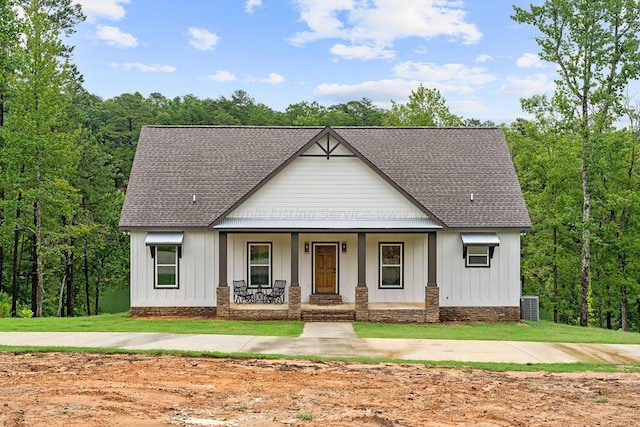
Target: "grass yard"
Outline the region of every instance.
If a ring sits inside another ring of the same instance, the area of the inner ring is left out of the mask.
[[[433,324],[408,324],[354,323],[354,329],[360,338],[447,339],[454,340],[490,340],[581,343],[640,344],[640,334],[633,332],[614,331],[597,328],[586,328],[558,324],[548,321],[524,321],[519,323],[507,322],[500,323],[486,322],[476,322]],[[233,321],[202,319],[171,319],[157,318],[153,319],[132,317],[127,313],[67,318],[0,318],[0,331],[11,332],[45,332],[49,331],[80,332],[143,332],[193,334],[215,334],[269,336],[299,336],[302,332],[304,322],[292,321]]]
[[[48,317],[44,318],[0,318],[0,331],[9,332],[52,332],[56,331],[69,332],[141,332],[191,334],[252,335],[259,336],[299,336],[302,332],[304,322],[282,321],[264,321],[260,322],[240,321],[227,321],[204,319],[166,319],[160,318],[152,319],[131,317],[127,312],[117,314],[104,314],[96,316],[87,316],[67,318]]]
[[[548,321],[523,321],[519,323],[507,322],[496,323],[486,322],[446,323],[442,324],[388,324],[354,323],[354,329],[360,338],[394,338],[427,339],[478,340],[513,341],[584,343],[633,344],[640,344],[640,333],[609,330],[598,328],[587,328],[558,324]]]

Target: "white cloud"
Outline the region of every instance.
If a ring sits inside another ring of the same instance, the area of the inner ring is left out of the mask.
[[[314,90],[314,94],[321,97],[325,97],[337,100],[351,100],[366,97],[378,102],[386,102],[400,98],[406,98],[410,92],[419,86],[420,82],[416,81],[409,81],[401,79],[384,79],[386,80],[368,81],[352,85],[344,84],[330,83],[318,85]]]
[[[516,60],[516,65],[521,68],[540,68],[544,67],[544,63],[542,62],[540,58],[537,54],[530,53],[526,53]]]
[[[464,117],[476,117],[478,113],[482,113],[491,111],[491,108],[484,104],[480,101],[476,99],[465,99],[463,100],[453,100],[448,103],[452,111],[459,115],[461,115]]]
[[[459,93],[470,93],[474,91],[473,86],[480,86],[498,79],[493,74],[487,73],[487,69],[483,67],[468,67],[459,63],[452,63],[440,65],[429,63],[424,63],[411,61],[407,61],[397,64],[394,68],[396,75],[401,78],[433,83],[431,85],[440,87],[443,91]]]
[[[123,5],[128,4],[131,0],[75,0],[75,3],[80,4],[85,15],[86,15],[89,22],[94,22],[99,19],[102,18],[109,20],[116,21],[120,20],[125,16],[126,11]]]
[[[142,72],[156,72],[171,73],[178,69],[174,66],[164,65],[150,65],[139,62],[118,63],[112,62],[110,67],[119,68],[125,70],[129,70],[136,69]]]
[[[361,45],[359,46],[347,46],[343,44],[336,44],[330,49],[330,53],[334,55],[348,59],[390,59],[395,57],[395,51],[385,49],[381,46],[377,47]]]
[[[195,48],[201,50],[213,50],[219,39],[219,37],[214,33],[212,33],[205,29],[192,27],[189,27],[188,30],[190,37],[189,44]]]
[[[214,74],[208,76],[207,78],[212,81],[221,82],[235,81],[237,79],[235,75],[228,71],[223,70],[219,70]]]
[[[245,12],[250,14],[253,13],[254,9],[258,7],[262,6],[262,0],[247,0],[246,4],[245,5]]]
[[[476,43],[482,36],[475,24],[467,22],[465,13],[459,0],[375,0],[371,1],[331,0],[322,1],[312,0],[295,0],[301,19],[310,27],[308,31],[300,32],[291,37],[290,42],[297,45],[323,39],[340,39],[348,41],[353,47],[368,46],[391,47],[396,40],[413,37],[428,39],[440,36],[444,36],[452,40],[458,40],[465,44]]]
[[[541,94],[553,90],[555,86],[554,82],[549,79],[547,75],[539,73],[523,77],[517,76],[509,76],[505,79],[505,83],[497,90],[497,94],[515,94],[519,96],[530,96],[536,94]]]
[[[138,41],[132,34],[128,33],[122,32],[119,28],[111,26],[104,26],[100,25],[96,27],[96,34],[99,39],[106,41],[108,45],[126,48],[134,47],[138,46]]]
[[[490,55],[486,54],[480,54],[475,58],[475,62],[478,63],[483,63],[491,60],[494,58]]]
[[[273,73],[269,73],[267,77],[263,78],[256,78],[251,76],[247,77],[247,81],[252,82],[260,82],[270,84],[278,84],[283,82],[284,81],[284,77],[276,73],[272,72]]]

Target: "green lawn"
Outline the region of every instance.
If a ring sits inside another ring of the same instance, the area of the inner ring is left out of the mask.
[[[124,312],[119,314],[108,314],[67,318],[0,318],[0,331],[8,332],[12,331],[23,332],[51,332],[55,331],[74,332],[144,332],[190,334],[216,334],[239,335],[274,336],[297,336],[302,334],[303,322],[283,321],[263,321],[259,322],[243,321],[227,321],[203,319],[143,319],[132,317]]]
[[[499,323],[470,322],[466,323],[424,324],[404,324],[354,323],[354,329],[360,338],[391,338],[524,341],[546,342],[587,343],[640,344],[640,334],[636,333],[555,324],[549,321],[530,322],[526,321],[518,323],[507,322]],[[300,336],[304,323],[291,321],[231,321],[200,319],[144,319],[132,317],[126,313],[66,318],[0,318],[0,331],[10,331],[25,332],[31,331],[102,332],[146,332],[192,334],[213,334],[275,336]]]
[[[585,328],[574,326],[555,324],[549,321],[524,321],[519,323],[505,322],[497,323],[475,322],[435,324],[388,324],[354,323],[354,329],[360,338],[402,338],[427,339],[480,340],[528,341],[537,342],[594,343],[627,344],[640,344],[640,333],[617,331],[596,328]]]

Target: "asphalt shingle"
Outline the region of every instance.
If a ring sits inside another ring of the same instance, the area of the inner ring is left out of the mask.
[[[192,228],[207,227],[295,155],[304,146],[320,134],[330,130],[319,127],[230,127],[208,126],[148,126],[143,128],[138,145],[120,221],[121,228]],[[447,228],[530,228],[531,223],[502,130],[498,128],[461,128],[337,127],[331,129],[391,181],[404,190]]]

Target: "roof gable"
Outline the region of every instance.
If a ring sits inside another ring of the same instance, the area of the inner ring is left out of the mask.
[[[297,158],[305,153],[313,153],[324,138],[331,138],[340,143],[335,154],[345,154],[345,149],[356,156],[422,211],[445,227],[456,228],[530,228],[530,221],[503,133],[499,128],[449,128],[277,127],[149,126],[142,129],[120,223],[121,227],[169,228],[210,227],[215,220],[221,220]]]
[[[226,215],[221,216],[214,224],[217,225],[226,218],[243,218],[279,220],[303,220],[315,222],[322,220],[359,220],[364,221],[390,219],[427,218],[423,208],[408,198],[376,170],[365,163],[347,147],[327,133],[327,138],[322,138],[322,144],[315,143],[267,180],[239,203]]]

